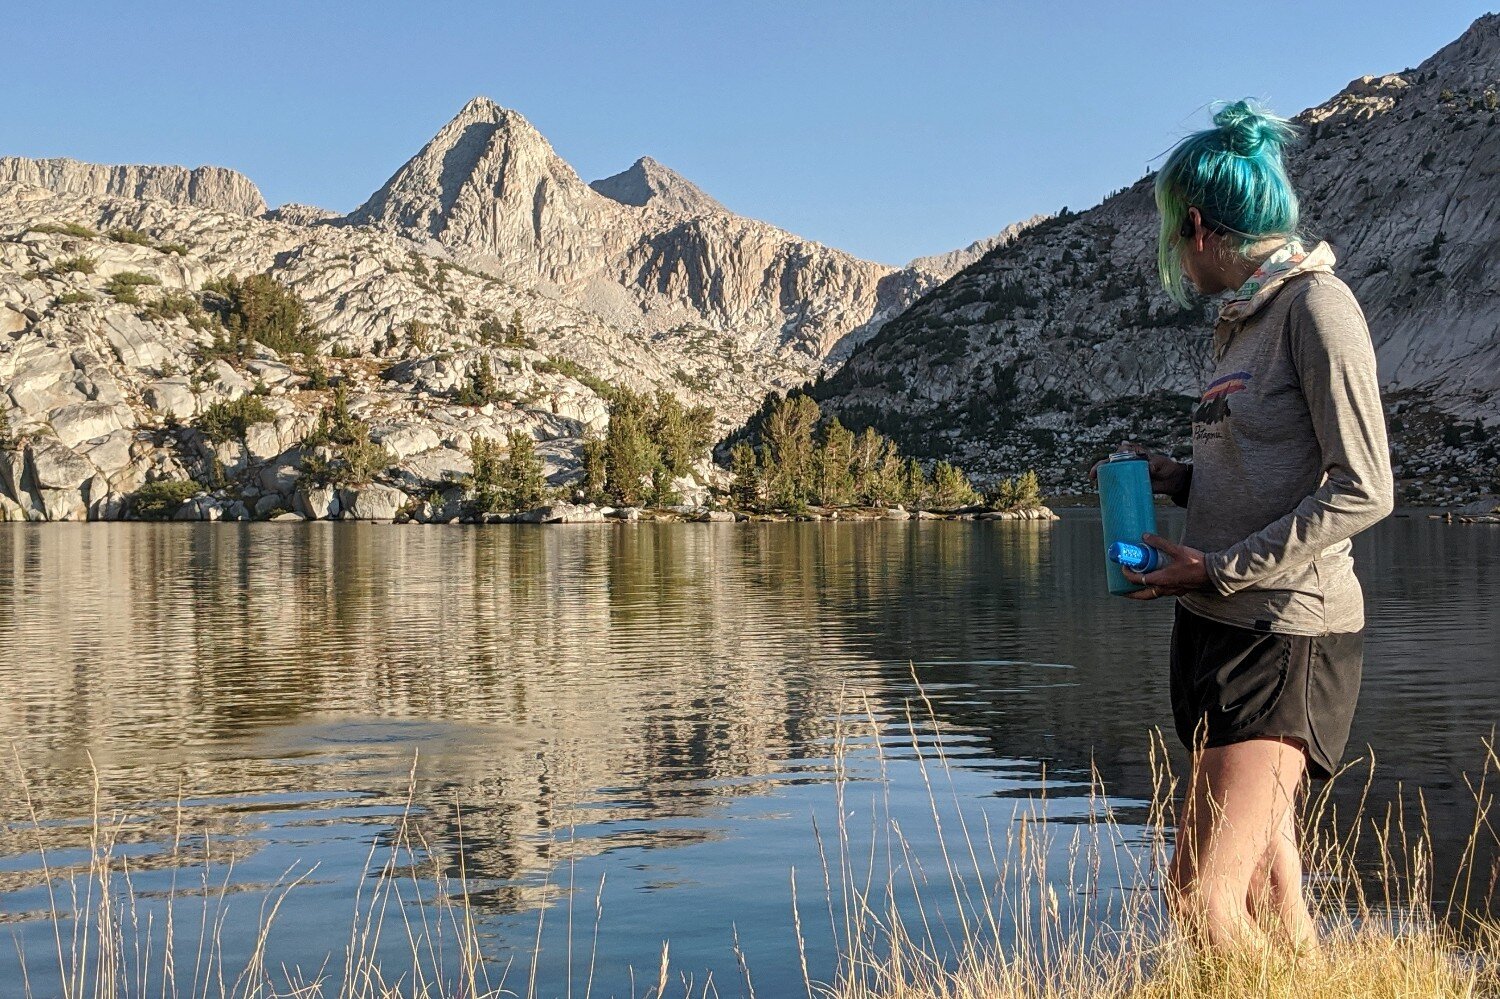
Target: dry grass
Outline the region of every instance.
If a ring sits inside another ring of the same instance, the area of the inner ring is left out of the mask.
[[[1001,826],[965,813],[942,742],[913,737],[900,755],[915,756],[926,794],[924,829],[904,829],[891,806],[891,782],[851,779],[850,762],[874,746],[880,775],[887,774],[889,738],[867,706],[840,726],[833,753],[838,829],[814,828],[822,869],[801,876],[824,896],[816,902],[795,899],[800,877],[792,872],[794,933],[803,942],[813,919],[837,942],[839,965],[832,983],[813,982],[804,949],[802,972],[807,996],[834,999],[1335,999],[1500,996],[1500,934],[1476,918],[1433,919],[1430,836],[1398,803],[1373,815],[1337,816],[1326,792],[1309,804],[1305,850],[1324,942],[1322,954],[1295,958],[1283,953],[1204,955],[1177,932],[1157,889],[1170,842],[1174,785],[1158,751],[1153,762],[1158,778],[1147,822],[1123,822],[1096,779],[1083,820],[1058,822],[1045,795],[1026,799]],[[459,849],[446,869],[412,822],[408,807],[387,839],[369,848],[345,950],[315,969],[286,968],[271,953],[271,930],[289,894],[313,872],[287,877],[265,892],[254,919],[229,911],[234,866],[197,857],[198,878],[150,904],[134,889],[132,860],[120,848],[124,815],[95,817],[87,862],[51,867],[36,813],[30,815],[50,897],[53,955],[27,966],[23,982],[0,983],[0,996],[76,999],[492,999],[507,995],[537,999],[544,906],[530,957],[498,967],[486,958]],[[569,968],[586,969],[565,993],[585,999],[611,994],[594,982],[602,884],[575,960],[572,902],[566,914]],[[718,996],[722,987],[675,975],[665,942],[658,963],[630,984],[632,996]],[[1489,831],[1487,778],[1498,759],[1490,747],[1475,795],[1474,843]],[[735,944],[740,980],[723,992],[757,997],[748,962]],[[930,706],[918,701],[906,731],[937,728]],[[166,864],[191,871],[179,831]],[[876,788],[869,809],[849,797],[854,784]],[[225,957],[238,946],[248,957]]]
[[[913,739],[931,809],[934,835],[942,842],[943,869],[930,878],[921,875],[906,834],[885,814],[891,856],[857,858],[840,848],[833,862],[834,895],[841,898],[843,967],[828,994],[835,999],[1353,999],[1500,996],[1500,933],[1492,922],[1468,913],[1469,869],[1482,837],[1491,837],[1489,776],[1500,768],[1493,745],[1486,745],[1482,771],[1470,784],[1475,804],[1473,824],[1455,887],[1442,901],[1448,919],[1434,917],[1431,840],[1422,803],[1391,802],[1377,814],[1369,801],[1371,764],[1354,815],[1337,816],[1329,785],[1308,803],[1301,833],[1311,901],[1320,929],[1321,951],[1299,956],[1282,949],[1234,954],[1204,952],[1169,917],[1160,888],[1170,851],[1175,789],[1159,739],[1152,763],[1157,782],[1145,828],[1122,825],[1095,774],[1089,820],[1067,826],[1048,820],[1044,804],[1034,799],[1020,808],[998,837],[988,824],[974,830],[961,812],[945,809],[952,772],[940,742],[925,748]],[[957,931],[929,923],[934,886],[957,915]],[[922,702],[928,723],[937,724],[929,703]],[[1339,780],[1356,783],[1361,774],[1345,772]]]

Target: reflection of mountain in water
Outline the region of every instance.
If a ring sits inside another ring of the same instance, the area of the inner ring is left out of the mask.
[[[1108,787],[1126,797],[1149,795],[1148,730],[1169,724],[1164,663],[1171,608],[1137,606],[1101,593],[1095,523],[1071,518],[1049,528],[1026,524],[708,525],[475,530],[348,526],[29,527],[0,534],[0,726],[14,733],[44,817],[89,815],[91,753],[113,803],[173,801],[182,782],[193,827],[219,836],[254,827],[270,809],[345,807],[349,793],[385,828],[418,747],[416,806],[421,829],[438,848],[455,844],[461,811],[465,871],[482,881],[479,903],[507,912],[542,900],[540,882],[567,857],[630,846],[695,843],[719,835],[705,818],[723,801],[827,776],[828,741],[850,687],[872,694],[877,713],[899,728],[914,663],[944,729],[963,734],[969,756],[958,765],[997,773],[1038,761],[1066,781],[1097,765]],[[1500,634],[1484,615],[1496,599],[1496,538],[1400,520],[1360,544],[1373,618],[1366,691],[1353,743],[1373,742],[1382,761],[1380,794],[1398,778],[1426,786],[1443,857],[1455,854],[1472,812],[1457,772],[1481,762],[1479,740],[1492,722]],[[126,837],[160,842],[170,828],[162,804]],[[31,832],[0,827],[0,856],[26,853]],[[0,781],[0,821],[25,814],[14,786]],[[83,830],[49,826],[50,846],[77,845]],[[8,874],[0,889],[36,880],[25,874]]]

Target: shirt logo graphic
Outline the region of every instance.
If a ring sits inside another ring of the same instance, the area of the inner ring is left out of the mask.
[[[1193,414],[1192,421],[1196,423],[1213,424],[1221,422],[1231,415],[1229,404],[1229,396],[1245,389],[1252,376],[1248,371],[1237,371],[1214,380],[1205,389]]]

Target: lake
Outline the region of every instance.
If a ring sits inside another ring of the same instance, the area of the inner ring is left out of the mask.
[[[266,941],[275,961],[337,973],[359,905],[360,882],[410,837],[411,890],[391,907],[454,889],[444,878],[465,877],[480,947],[518,993],[577,994],[591,962],[596,996],[642,994],[654,986],[665,940],[674,974],[740,996],[747,966],[759,996],[789,996],[833,975],[837,919],[830,919],[824,868],[841,835],[855,857],[880,838],[874,826],[899,822],[909,865],[931,875],[944,863],[932,816],[966,815],[1000,838],[1030,809],[1069,824],[1098,810],[1089,777],[1097,769],[1128,850],[1146,851],[1152,726],[1170,729],[1165,662],[1172,603],[1134,604],[1104,594],[1096,512],[1076,510],[1054,524],[949,522],[432,528],[338,524],[0,525],[0,727],[9,743],[0,781],[0,935],[0,984],[19,982],[23,956],[40,996],[55,982],[58,944],[47,912],[74,904],[52,872],[88,861],[94,815],[103,817],[159,938],[163,900],[212,885],[229,908],[221,938],[227,965],[250,954],[263,904],[293,880]],[[1376,806],[1419,790],[1435,830],[1438,886],[1448,885],[1474,814],[1464,774],[1481,768],[1500,698],[1500,529],[1435,523],[1418,514],[1391,519],[1355,543],[1370,618],[1364,692],[1350,747],[1378,760],[1369,796]],[[1337,783],[1335,801],[1352,808],[1364,790],[1363,771]],[[179,920],[177,946],[193,952],[197,915]],[[398,960],[407,944],[394,929],[378,946]],[[954,919],[939,883],[928,917]]]

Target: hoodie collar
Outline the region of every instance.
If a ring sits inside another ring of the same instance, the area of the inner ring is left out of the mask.
[[[1297,240],[1290,240],[1265,259],[1241,287],[1227,295],[1220,307],[1219,318],[1221,322],[1244,321],[1266,305],[1289,279],[1302,274],[1317,272],[1332,273],[1337,257],[1326,242],[1320,242],[1309,251]]]

